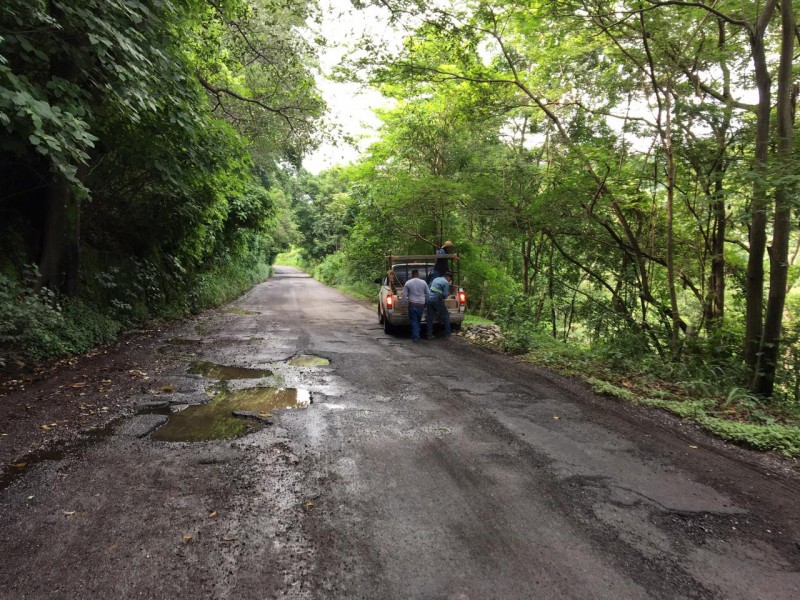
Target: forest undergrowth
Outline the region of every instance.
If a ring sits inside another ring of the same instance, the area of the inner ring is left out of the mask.
[[[156,302],[149,301],[138,284],[117,287],[113,282],[115,275],[122,277],[119,273],[104,273],[106,284],[116,288],[118,293],[107,304],[101,305],[93,298],[67,298],[58,296],[46,288],[37,292],[29,282],[20,282],[0,273],[0,373],[32,369],[40,361],[77,355],[114,342],[120,334],[159,320],[179,319],[222,304],[240,295],[270,275],[272,269],[262,258],[251,256],[247,262],[232,262],[216,264],[197,274],[190,281],[174,285],[170,293]],[[137,280],[126,273],[124,280]]]

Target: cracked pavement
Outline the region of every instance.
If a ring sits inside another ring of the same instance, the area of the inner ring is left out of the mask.
[[[293,268],[277,267],[275,275],[229,306],[113,348],[101,357],[86,357],[13,391],[0,401],[0,453],[6,463],[30,461],[0,489],[0,598],[379,598],[383,599],[652,598],[788,599],[800,597],[800,479],[794,464],[726,445],[667,415],[598,397],[586,386],[453,337],[412,344],[409,335],[385,336],[373,309],[319,283]],[[270,372],[263,377],[229,380],[228,390],[265,386],[308,390],[310,406],[274,411],[268,424],[240,438],[199,442],[160,442],[149,435],[169,418],[165,407],[205,403],[218,380],[187,370],[198,361]],[[302,354],[330,359],[329,366],[293,366],[287,361]],[[68,428],[102,413],[109,416],[100,429]],[[57,433],[62,451],[36,454]],[[82,397],[68,394],[77,379],[91,392]],[[66,424],[42,431],[40,423],[58,423],[58,414]]]

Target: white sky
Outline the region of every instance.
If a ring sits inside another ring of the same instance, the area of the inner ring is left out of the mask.
[[[314,175],[332,166],[354,161],[369,144],[377,139],[375,133],[381,123],[371,109],[388,106],[388,102],[377,91],[366,89],[355,83],[338,83],[326,78],[348,50],[350,44],[355,43],[364,33],[382,37],[398,37],[389,27],[385,13],[375,8],[360,10],[353,9],[349,0],[319,0],[323,16],[322,34],[328,39],[329,48],[320,58],[322,74],[317,83],[328,106],[328,120],[342,131],[342,137],[349,135],[360,139],[357,149],[343,141],[336,145],[325,143],[303,160],[303,166]]]

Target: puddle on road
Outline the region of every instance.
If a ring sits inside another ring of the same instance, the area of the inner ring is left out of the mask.
[[[181,441],[192,442],[234,438],[262,429],[267,423],[256,419],[268,419],[275,410],[309,407],[311,401],[311,395],[309,390],[301,388],[277,388],[256,387],[238,390],[224,390],[218,393],[210,403],[190,406],[184,410],[169,415],[169,421],[150,436],[153,440],[175,442]],[[254,418],[235,416],[233,411],[251,413]]]
[[[331,365],[329,359],[312,355],[299,355],[287,361],[286,365],[302,367],[325,366]]]
[[[209,378],[222,380],[243,379],[254,379],[272,376],[271,370],[259,369],[221,365],[205,361],[197,361],[190,364],[187,372],[191,374],[199,374]]]

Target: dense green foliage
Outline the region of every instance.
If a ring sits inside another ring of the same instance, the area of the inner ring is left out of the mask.
[[[432,252],[446,239],[455,239],[472,308],[503,326],[509,348],[520,353],[534,349],[542,335],[585,350],[621,370],[646,361],[649,373],[706,382],[706,394],[725,398],[731,389],[747,389],[777,412],[800,405],[797,351],[797,269],[798,163],[794,121],[797,79],[795,10],[791,3],[704,3],[576,1],[474,1],[432,8],[417,1],[390,0],[392,18],[409,32],[398,51],[369,39],[341,71],[342,77],[366,78],[395,102],[382,116],[381,138],[358,164],[308,183],[294,200],[299,217],[326,215],[330,219],[306,248],[327,280],[367,282],[380,272],[382,255],[389,252]]]
[[[158,315],[175,316],[219,303],[266,276],[273,257],[294,240],[284,186],[305,151],[316,143],[316,120],[324,109],[313,82],[314,50],[306,41],[305,26],[315,8],[307,3],[278,4],[265,0],[6,0],[0,7],[0,296],[0,362],[76,352],[112,338],[119,329]]]

